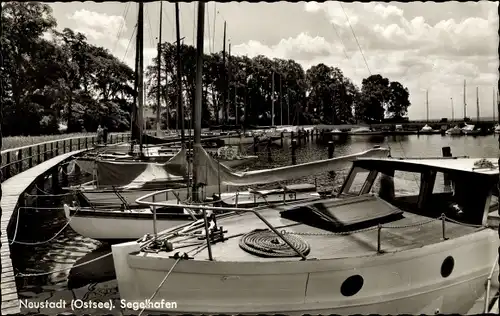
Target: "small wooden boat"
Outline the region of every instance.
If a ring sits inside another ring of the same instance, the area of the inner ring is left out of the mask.
[[[465,314],[485,292],[485,282],[498,260],[498,232],[488,226],[488,215],[492,210],[490,202],[492,195],[498,196],[497,184],[499,175],[497,159],[469,159],[453,158],[425,159],[368,158],[355,160],[338,197],[294,202],[247,210],[239,208],[224,208],[187,204],[181,206],[226,213],[213,216],[194,226],[184,225],[168,230],[142,243],[130,242],[111,246],[121,300],[142,304],[146,312],[171,312],[165,304],[165,298],[177,304],[176,314],[283,314],[292,315],[315,314]],[[143,204],[161,207],[178,206],[158,201]]]

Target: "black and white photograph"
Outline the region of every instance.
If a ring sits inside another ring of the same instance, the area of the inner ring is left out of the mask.
[[[415,315],[499,313],[500,212],[498,199],[500,184],[499,2],[483,1],[410,2],[244,2],[92,1],[68,2],[0,1],[0,50],[0,193],[1,315],[283,315],[354,314]]]

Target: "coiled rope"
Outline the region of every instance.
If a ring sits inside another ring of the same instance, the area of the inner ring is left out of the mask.
[[[263,257],[295,257],[300,255],[284,242],[280,237],[270,230],[266,229],[257,229],[242,236],[239,243],[240,248],[252,254]],[[297,248],[302,254],[307,255],[310,251],[310,245],[304,240],[300,236],[288,235],[287,240]]]
[[[496,169],[497,167],[490,161],[484,158],[483,158],[479,160],[478,160],[474,163],[474,167],[480,169]]]

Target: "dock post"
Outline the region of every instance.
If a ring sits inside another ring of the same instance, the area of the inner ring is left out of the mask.
[[[22,162],[23,156],[22,149],[17,151],[17,173],[20,173],[24,170],[22,170],[23,166],[23,160]]]
[[[300,128],[298,131],[298,136],[297,138],[298,142],[298,146],[301,146],[301,142],[302,134]]]
[[[319,141],[323,142],[324,140],[324,130],[321,130],[320,135],[320,140]]]
[[[33,167],[33,151],[31,145],[28,149],[28,167],[31,168]]]
[[[81,148],[80,138],[76,139],[79,141],[77,143],[78,145],[77,151],[78,150],[82,149]]]
[[[48,154],[47,143],[44,143],[43,150],[43,160],[44,162],[48,160]]]
[[[85,137],[85,147],[87,150],[88,146],[88,137]]]
[[[268,162],[272,162],[272,155],[271,151],[272,139],[270,138],[268,139],[267,150],[268,158]]]
[[[73,151],[73,147],[72,149],[73,145],[72,140],[71,138],[69,141],[69,152]]]
[[[258,137],[256,136],[254,136],[253,147],[254,155],[257,155],[258,139]]]
[[[292,155],[292,164],[295,165],[296,163],[296,154],[297,140],[293,139],[292,139],[291,143]]]
[[[2,182],[4,179],[8,179],[10,176],[10,169],[11,155],[10,153],[12,152],[8,152],[6,156],[6,164],[4,168],[4,175],[2,179]]]
[[[59,145],[59,141],[56,141],[55,145],[56,143],[56,155],[58,156],[60,154]]]
[[[293,141],[295,138],[294,132],[292,130],[291,132],[291,140]]]
[[[282,149],[283,147],[284,144],[283,143],[284,136],[284,132],[281,132],[280,135],[280,144]]]
[[[335,141],[329,141],[328,144],[328,159],[332,159],[333,157],[335,147],[334,142]]]
[[[37,165],[40,164],[41,160],[40,156],[41,152],[41,150],[40,145],[37,145]]]

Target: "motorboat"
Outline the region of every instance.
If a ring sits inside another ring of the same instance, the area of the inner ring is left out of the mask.
[[[180,206],[212,213],[203,219],[145,237],[141,242],[131,242],[113,245],[112,253],[121,300],[137,305],[146,312],[171,313],[165,301],[176,302],[176,313],[197,315],[206,314],[283,314],[292,315],[315,314],[465,314],[486,291],[486,279],[492,275],[496,281],[499,242],[497,229],[489,224],[490,213],[498,210],[498,169],[497,158],[486,159],[454,158],[358,158],[353,161],[351,170],[337,196],[248,209],[188,204]],[[158,200],[138,203],[152,207],[180,207],[175,203]]]
[[[456,125],[454,127],[447,130],[446,131],[445,133],[448,135],[462,135],[463,131]]]
[[[433,129],[433,128],[426,124],[425,126],[421,128],[418,132],[420,134],[437,134],[441,132],[438,130]]]
[[[465,123],[465,126],[461,129],[464,135],[476,136],[480,134],[482,129],[478,128],[476,130],[475,125],[470,125]]]

